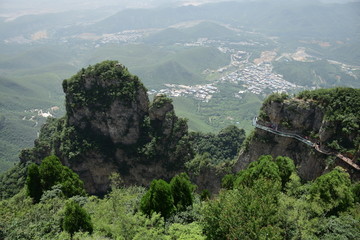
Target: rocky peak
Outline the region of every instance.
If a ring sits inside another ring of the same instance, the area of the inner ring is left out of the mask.
[[[143,120],[148,111],[149,102],[145,88],[136,76],[131,75],[124,66],[112,61],[107,61],[82,70],[71,78],[63,81],[63,86],[66,97],[67,120],[69,124],[81,130],[99,135],[105,138],[110,138],[111,142],[115,144],[135,144],[138,140],[140,136],[140,127]]]
[[[171,112],[174,108],[173,109],[172,101],[171,99],[166,97],[166,95],[162,94],[157,94],[154,98],[152,105],[150,107],[149,116],[150,114],[150,119],[153,121],[164,121],[167,113]]]
[[[297,165],[301,177],[306,180],[312,180],[333,168],[337,165],[340,165],[348,170],[351,176],[356,179],[360,179],[360,172],[350,165],[336,155],[339,154],[355,163],[360,164],[360,141],[359,112],[360,90],[348,88],[338,88],[334,89],[323,89],[312,91],[305,91],[292,98],[284,94],[274,94],[270,96],[265,100],[260,112],[258,119],[258,124],[283,133],[295,134],[314,143],[316,145],[309,146],[298,140],[293,138],[286,137],[257,128],[255,129],[247,146],[240,155],[237,162],[234,167],[234,172],[244,168],[251,162],[256,160],[260,155],[270,154],[274,156],[287,156],[293,159]]]
[[[154,101],[150,103],[145,88],[136,75],[131,75],[124,66],[115,61],[106,61],[82,70],[69,79],[63,81],[63,88],[66,95],[66,116],[61,119],[50,119],[43,127],[33,149],[24,150],[21,155],[21,160],[39,162],[45,157],[52,154],[56,154],[64,164],[68,166],[78,173],[89,193],[96,194],[103,194],[109,189],[109,176],[114,172],[119,172],[126,184],[136,184],[145,185],[155,178],[169,179],[182,170],[185,161],[192,157],[190,147],[186,142],[187,124],[185,120],[178,118],[175,114],[171,100],[163,95],[154,97]]]

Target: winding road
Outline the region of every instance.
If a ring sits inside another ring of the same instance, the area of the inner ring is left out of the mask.
[[[302,142],[307,145],[314,148],[317,151],[323,154],[334,156],[340,159],[355,169],[360,171],[360,167],[356,164],[349,158],[346,157],[339,153],[333,152],[328,152],[321,149],[320,149],[319,145],[312,142],[296,134],[279,131],[272,128],[261,125],[257,123],[257,117],[255,117],[254,119],[253,117],[252,125],[255,126],[255,127],[274,134],[285,137],[293,138],[297,140]]]

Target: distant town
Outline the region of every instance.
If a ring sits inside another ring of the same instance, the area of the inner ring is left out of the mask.
[[[228,82],[237,84],[243,89],[236,93],[234,97],[241,98],[244,93],[251,93],[259,95],[264,93],[275,92],[283,92],[287,93],[294,90],[303,88],[303,87],[284,80],[282,75],[273,72],[273,67],[271,62],[275,56],[273,52],[264,52],[259,59],[255,59],[252,63],[250,60],[251,54],[244,51],[239,51],[226,47],[222,46],[218,47],[219,51],[226,53],[231,53],[231,59],[230,64],[221,68],[214,70],[206,69],[203,74],[214,73],[218,73],[221,77],[210,84],[189,86],[190,85],[164,84],[165,88],[158,90],[152,90],[148,92],[151,94],[161,93],[173,97],[177,97],[184,96],[191,97],[204,102],[209,102],[215,92],[216,93],[220,91],[218,86],[223,83]],[[206,46],[206,44],[214,44],[214,40],[209,40],[202,38],[193,43],[187,43],[183,46]],[[246,45],[251,43],[242,43]]]
[[[197,85],[191,86],[185,85],[169,84],[165,84],[166,88],[162,89],[158,91],[154,90],[150,90],[148,94],[155,94],[159,93],[164,94],[171,97],[178,97],[185,96],[189,97],[189,96],[201,101],[205,102],[209,102],[209,101],[212,97],[214,93],[219,92],[218,88],[213,84]]]

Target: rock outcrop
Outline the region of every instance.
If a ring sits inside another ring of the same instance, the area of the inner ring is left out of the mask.
[[[106,61],[82,70],[71,78],[63,81],[63,88],[66,95],[66,117],[59,119],[49,119],[42,129],[33,149],[24,150],[20,157],[21,161],[30,161],[39,162],[48,155],[55,154],[60,158],[63,164],[68,166],[76,172],[84,182],[86,190],[92,194],[103,194],[108,191],[110,182],[109,177],[113,172],[118,172],[126,184],[148,185],[153,178],[160,178],[168,180],[176,174],[184,170],[184,162],[192,158],[192,152],[187,140],[187,124],[184,119],[180,119],[175,115],[171,99],[163,95],[157,95],[150,104],[145,88],[137,77],[130,74],[124,66],[115,61]]]
[[[341,150],[333,149],[331,142],[348,142],[359,137],[359,130],[345,132],[343,123],[338,122],[338,120],[330,115],[337,113],[328,112],[328,105],[312,99],[302,98],[291,98],[279,95],[274,95],[266,100],[263,105],[258,118],[258,124],[269,127],[275,130],[287,133],[296,134],[318,145],[318,147],[327,152],[336,152],[343,151],[344,156],[354,151],[343,148]],[[338,158],[317,151],[316,148],[307,145],[296,139],[277,135],[262,129],[256,128],[252,134],[250,140],[243,149],[233,169],[234,172],[244,169],[249,163],[258,159],[260,155],[285,156],[292,158],[297,166],[300,177],[305,180],[312,180],[338,165],[344,167],[354,179],[360,179],[360,173],[350,165]],[[348,148],[354,148],[354,144],[350,143]],[[356,161],[356,153],[351,157]],[[343,92],[350,91],[350,90],[344,88]],[[326,90],[331,92],[336,90]]]

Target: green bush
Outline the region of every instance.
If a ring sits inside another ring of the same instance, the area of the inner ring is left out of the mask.
[[[354,201],[353,193],[351,187],[351,183],[349,175],[346,171],[341,168],[337,166],[334,170],[317,178],[311,186],[310,191],[311,200],[317,203],[321,208],[320,214],[335,215],[346,210],[353,205]]]
[[[93,225],[92,225],[90,216],[80,205],[73,201],[70,201],[66,204],[65,209],[65,216],[63,222],[63,229],[68,232],[71,236],[71,240],[72,239],[75,232],[88,232],[91,234],[93,231]]]
[[[195,189],[195,187],[190,181],[189,177],[186,173],[182,173],[178,175],[177,175],[171,179],[170,183],[172,195],[174,200],[174,204],[177,210],[178,211],[182,211],[186,210],[187,207],[192,205],[193,203],[193,197],[194,199],[193,193]]]
[[[150,185],[150,188],[141,199],[140,208],[142,212],[148,216],[151,216],[153,212],[160,213],[162,217],[167,218],[174,212],[175,208],[174,204],[174,200],[171,189],[170,185],[165,181],[161,179],[157,180],[153,180]]]
[[[277,208],[277,199],[280,192],[279,185],[270,180],[262,179],[258,179],[251,187],[243,186],[233,190],[222,191],[217,198],[208,202],[203,211],[203,224],[204,232],[208,239],[212,239],[216,240],[221,239],[281,239],[282,230],[279,226]]]
[[[61,182],[62,178],[62,174],[63,166],[60,161],[56,156],[49,156],[45,158],[44,158],[39,167],[39,171],[41,178],[41,185],[44,190],[50,190],[52,186],[53,186],[57,183]]]
[[[36,204],[40,200],[42,193],[46,191],[51,190],[53,186],[57,185],[61,185],[61,190],[65,197],[69,197],[77,195],[84,195],[85,191],[83,186],[83,182],[78,178],[80,177],[69,168],[62,165],[59,159],[55,156],[48,156],[41,162],[40,167],[33,163],[29,166],[27,182],[28,195],[33,198],[33,199]]]
[[[281,183],[281,180],[280,173],[278,165],[274,162],[272,156],[268,155],[262,155],[264,156],[260,156],[258,160],[249,164],[248,168],[239,172],[236,179],[234,183],[234,188],[238,188],[242,186],[246,186],[251,187],[257,180],[262,179],[266,179],[274,182],[274,184],[277,183]]]
[[[38,203],[40,200],[43,193],[43,190],[41,182],[41,177],[39,171],[39,167],[34,163],[28,167],[28,172],[26,181],[27,189],[27,194],[32,198],[34,203]]]
[[[233,189],[235,178],[236,180],[236,176],[232,174],[229,174],[225,175],[222,179],[221,185],[222,187],[223,188],[228,190]]]

